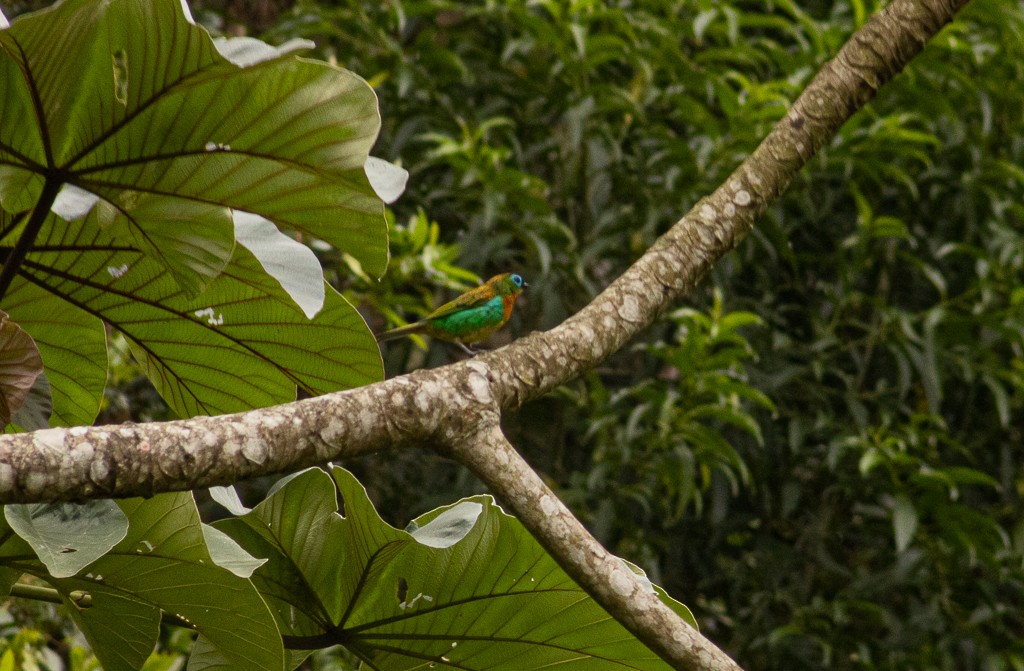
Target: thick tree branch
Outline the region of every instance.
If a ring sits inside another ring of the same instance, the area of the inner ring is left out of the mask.
[[[49,430],[0,438],[0,502],[54,501],[142,495],[228,483],[251,476],[286,471],[375,450],[430,445],[470,465],[520,518],[568,572],[636,635],[678,668],[735,668],[730,659],[673,617],[663,616],[668,609],[651,603],[642,586],[587,536],[577,536],[578,524],[525,466],[496,429],[500,409],[518,406],[581,374],[610,355],[693,287],[722,255],[733,249],[798,171],[856,110],[908,63],[967,0],[896,0],[855,34],[833,61],[827,64],[755,152],[715,192],[705,198],[591,304],[551,332],[529,335],[500,350],[460,364],[410,375],[360,389],[247,413],[166,423]],[[613,577],[608,586],[591,584],[603,565]],[[582,538],[588,549],[581,552],[576,539]]]

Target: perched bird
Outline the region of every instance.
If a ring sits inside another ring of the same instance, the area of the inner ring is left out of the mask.
[[[422,334],[458,344],[469,353],[474,353],[467,345],[481,341],[506,324],[509,319],[517,297],[528,285],[519,274],[505,273],[493,277],[482,285],[463,294],[452,301],[441,306],[419,321],[387,331],[376,336],[378,343],[414,334]]]

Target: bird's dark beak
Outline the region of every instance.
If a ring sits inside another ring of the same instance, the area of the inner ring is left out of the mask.
[[[530,285],[525,281],[523,281],[522,288],[524,289],[529,287]]]

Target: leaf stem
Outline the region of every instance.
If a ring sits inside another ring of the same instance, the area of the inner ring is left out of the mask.
[[[62,604],[61,594],[57,589],[36,585],[20,583],[15,583],[10,590],[10,597],[23,598],[49,603]],[[68,597],[81,608],[89,608],[92,604],[92,596],[87,590],[76,590],[69,593]],[[162,624],[187,628],[195,629],[194,625],[171,613],[161,610],[161,620]]]
[[[55,589],[32,584],[16,583],[11,586],[10,596],[57,604],[63,603],[60,593]],[[92,604],[92,598],[88,591],[76,590],[68,594],[69,599],[81,608],[89,608]]]
[[[45,181],[38,201],[19,239],[5,260],[0,275],[0,299],[5,295],[27,254],[37,237],[63,183],[61,180],[48,177]]]
[[[62,603],[59,593],[56,589],[27,584],[15,583],[10,590],[10,596],[58,604]]]

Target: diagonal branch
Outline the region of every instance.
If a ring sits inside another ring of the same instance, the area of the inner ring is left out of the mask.
[[[478,426],[487,414],[482,408],[478,419],[465,424],[474,425],[472,435],[453,437],[446,454],[466,466],[490,487],[501,503],[513,513],[568,574],[625,627],[652,650],[676,668],[730,671],[741,671],[736,663],[672,611],[621,559],[610,553],[599,543],[512,447],[500,430],[497,413],[491,413],[491,422]]]

